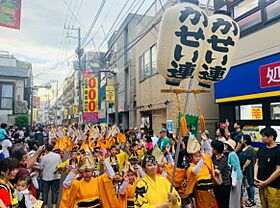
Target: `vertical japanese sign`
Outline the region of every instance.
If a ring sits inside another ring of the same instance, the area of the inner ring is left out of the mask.
[[[182,80],[193,76],[200,61],[208,24],[208,19],[205,13],[197,5],[190,3],[180,3],[166,10],[162,19],[159,34],[157,56],[157,69],[161,75],[166,78],[166,84],[178,86]]]
[[[277,62],[273,63],[266,65],[260,67],[260,77],[261,87],[264,88],[276,86],[280,86],[280,62]]]
[[[20,29],[21,8],[21,0],[0,0],[0,26],[17,29]]]
[[[78,105],[74,105],[73,108],[73,113],[74,115],[78,115],[79,113]]]
[[[93,77],[89,75],[84,77],[84,111],[83,118],[84,122],[88,122],[90,121],[96,123],[98,122],[98,77]]]
[[[106,102],[109,103],[114,103],[115,101],[115,93],[114,86],[106,86]]]
[[[40,108],[40,96],[34,96],[33,99],[33,108]]]

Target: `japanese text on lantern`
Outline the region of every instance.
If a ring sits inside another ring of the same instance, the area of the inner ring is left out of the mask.
[[[170,62],[172,68],[168,69],[169,74],[168,77],[173,78],[178,78],[183,79],[188,78],[192,76],[196,68],[199,57],[199,48],[203,42],[205,38],[204,30],[203,28],[207,27],[208,23],[207,16],[202,12],[196,10],[191,7],[185,7],[181,12],[179,19],[181,26],[175,33],[176,37],[181,41],[176,44],[174,51],[174,59]],[[183,49],[188,47],[187,53]],[[191,54],[191,57],[188,57],[187,54]]]
[[[202,63],[202,67],[200,68],[199,77],[202,80],[217,81],[222,80],[226,76],[226,72],[229,67],[229,54],[234,46],[236,45],[236,38],[239,33],[238,25],[228,17],[228,19],[224,19],[219,16],[212,15],[209,19],[209,23],[211,30],[207,35],[207,44],[203,62]]]
[[[91,78],[85,77],[84,80],[85,87],[84,88],[84,112],[98,112],[98,78],[96,77],[89,77]]]

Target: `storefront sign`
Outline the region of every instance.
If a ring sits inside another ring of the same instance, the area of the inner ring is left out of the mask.
[[[271,64],[265,65],[260,67],[260,75],[261,87],[263,88],[276,86],[280,86],[280,62],[276,62]]]
[[[40,96],[34,96],[33,99],[33,108],[40,108]]]
[[[216,103],[220,103],[236,101],[245,100],[274,97],[279,96],[280,92],[280,53],[275,54],[255,60],[232,67],[228,74],[226,79],[215,84],[215,99]]]
[[[93,77],[89,74],[88,73],[84,73],[84,85],[85,83],[84,90],[84,109],[83,120],[84,122],[88,122],[90,121],[95,123],[98,122],[98,77]]]
[[[68,117],[68,109],[64,109],[63,114],[64,119],[67,119]]]
[[[107,103],[114,103],[115,101],[115,95],[114,86],[106,86],[106,99]]]
[[[78,115],[79,113],[78,105],[74,105],[73,108],[73,113],[74,115]]]
[[[21,0],[13,1],[15,0],[6,0],[4,1],[0,1],[0,26],[17,29],[20,29],[21,8]]]
[[[84,78],[85,87],[84,90],[84,112],[98,112],[98,81],[97,77],[87,78],[88,77]]]
[[[251,135],[250,136],[252,140],[252,142],[261,142],[260,127],[258,126],[246,126],[244,127],[242,132],[245,134]]]
[[[251,116],[253,120],[262,120],[263,118],[262,112],[262,108],[251,108]]]

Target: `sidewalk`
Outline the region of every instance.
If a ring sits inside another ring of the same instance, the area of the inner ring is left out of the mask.
[[[259,196],[259,189],[257,188],[255,188],[255,198],[256,206],[252,206],[255,208],[261,208],[261,204]],[[244,194],[244,199],[247,200],[248,198],[246,190]],[[246,207],[245,205],[244,207]]]

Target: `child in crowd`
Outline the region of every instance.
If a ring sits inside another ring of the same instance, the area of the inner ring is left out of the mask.
[[[29,189],[31,182],[31,178],[28,176],[23,176],[18,179],[16,184],[16,188],[18,192],[19,208],[33,208],[35,203],[36,203],[36,199],[33,197],[28,189]]]

